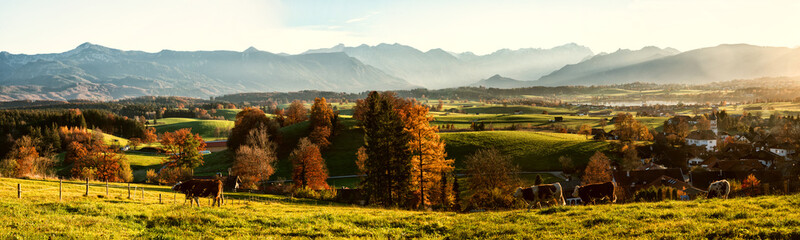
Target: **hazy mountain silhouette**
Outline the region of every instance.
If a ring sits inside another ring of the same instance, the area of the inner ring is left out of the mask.
[[[765,47],[742,44],[727,44],[714,47],[703,48],[672,55],[660,57],[637,63],[633,61],[626,65],[621,63],[620,59],[636,59],[643,60],[647,58],[633,57],[636,52],[617,53],[596,57],[578,64],[567,66],[551,74],[540,79],[538,84],[551,86],[566,85],[601,85],[637,82],[699,84],[740,79],[750,79],[764,77],[796,76],[800,74],[800,49],[779,47]],[[646,52],[658,52],[655,48]],[[637,52],[648,50],[646,48]]]
[[[537,82],[533,81],[521,81],[509,78],[503,77],[499,75],[495,75],[487,79],[484,79],[470,85],[476,87],[499,88],[509,89],[512,88],[517,88],[535,86]]]
[[[225,51],[202,51],[190,52],[163,50],[157,53],[149,53],[138,51],[123,51],[88,43],[84,43],[72,50],[63,53],[31,55],[0,53],[0,82],[3,86],[0,99],[59,99],[86,98],[107,100],[145,95],[172,95],[202,97],[238,92],[320,90],[354,92],[376,89],[380,90],[407,89],[416,87],[403,80],[389,75],[342,53],[326,53],[284,56],[249,48],[243,52]]]
[[[490,54],[480,56],[469,52],[465,53],[452,53],[439,49],[434,49],[424,52],[409,46],[398,44],[381,44],[374,46],[362,45],[355,47],[345,47],[342,43],[331,48],[310,50],[304,54],[319,53],[343,52],[367,64],[380,69],[389,74],[406,80],[413,84],[431,88],[441,88],[467,85],[488,76],[498,74],[516,79],[535,80],[568,64],[576,63],[593,55],[591,49],[573,43],[549,49],[528,48],[515,50],[502,49]]]

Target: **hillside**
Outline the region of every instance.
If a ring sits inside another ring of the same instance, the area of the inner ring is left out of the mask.
[[[765,77],[779,77],[800,75],[800,69],[794,66],[800,65],[800,48],[765,47],[741,44],[721,45],[714,47],[703,48],[641,62],[623,65],[615,64],[613,60],[603,64],[592,61],[567,67],[549,76],[543,77],[540,84],[553,86],[574,85],[603,85],[620,84],[636,82],[692,84],[700,84],[741,79],[751,79]],[[611,68],[606,69],[584,65],[611,65]],[[606,62],[602,58],[597,57],[597,62]],[[647,58],[638,58],[642,60]]]
[[[509,78],[503,77],[498,74],[486,79],[484,79],[470,85],[469,86],[477,87],[498,88],[516,88],[529,87],[535,85],[536,82],[526,81],[521,81]]]
[[[4,86],[0,92],[0,101],[48,99],[56,100],[77,99],[109,100],[149,95],[190,96],[203,98],[230,93],[260,91],[291,91],[311,89],[350,92],[378,89],[388,90],[407,89],[415,87],[404,80],[389,75],[342,53],[326,53],[283,56],[250,48],[242,52],[226,51],[204,51],[190,52],[163,50],[157,53],[149,53],[137,51],[123,51],[89,43],[85,43],[72,50],[63,53],[31,55],[0,53],[0,83]]]
[[[266,195],[257,196],[262,202],[241,201],[255,196],[243,193],[226,193],[229,203],[219,208],[209,208],[206,200],[200,201],[205,207],[196,208],[180,205],[183,196],[173,196],[168,187],[132,184],[145,189],[145,199],[128,200],[126,188],[111,188],[107,197],[101,184],[90,188],[90,197],[83,197],[84,187],[78,182],[64,182],[64,202],[58,203],[58,182],[0,178],[0,212],[7,213],[0,215],[0,238],[102,238],[106,239],[129,238],[189,239],[212,238],[393,238],[400,237],[434,239],[482,239],[486,238],[549,239],[641,238],[646,239],[756,239],[760,238],[789,239],[800,238],[800,212],[796,211],[798,195],[745,198],[684,201],[548,208],[527,212],[523,210],[461,214],[448,212],[423,212],[360,207]],[[22,199],[16,198],[16,184],[21,184],[24,190]],[[158,193],[164,195],[163,204],[158,203]]]
[[[456,168],[464,168],[464,162],[468,156],[479,149],[494,148],[511,158],[524,171],[560,170],[561,166],[557,159],[561,156],[567,156],[573,159],[577,166],[584,166],[588,161],[589,157],[597,151],[606,151],[610,150],[609,142],[587,141],[584,136],[572,134],[549,133],[525,131],[483,131],[476,132],[441,133],[441,137],[445,140],[448,157],[456,159]]]

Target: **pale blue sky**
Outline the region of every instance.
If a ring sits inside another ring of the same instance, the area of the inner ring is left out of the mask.
[[[746,43],[758,45],[794,47],[800,46],[800,1],[683,0],[551,1],[347,1],[339,0],[317,1],[232,1],[175,0],[101,1],[84,0],[72,1],[0,0],[0,50],[15,53],[38,53],[61,52],[71,49],[85,41],[126,50],[158,51],[162,49],[185,50],[243,50],[250,46],[273,52],[300,53],[307,49],[328,47],[341,43],[351,46],[362,44],[400,43],[426,51],[434,47],[456,52],[471,51],[484,54],[504,48],[548,48],[572,42],[587,46],[596,52],[609,52],[621,48],[638,49],[645,46],[673,47],[683,51],[726,43]]]

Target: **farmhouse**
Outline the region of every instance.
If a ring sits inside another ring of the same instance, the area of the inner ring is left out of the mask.
[[[206,144],[206,149],[211,152],[219,152],[227,149],[227,140],[220,140],[216,141],[207,141]]]
[[[717,140],[716,135],[713,131],[709,130],[700,130],[698,131],[693,131],[686,137],[687,145],[703,147],[708,151],[712,151],[716,148],[717,144]]]
[[[786,142],[774,146],[770,147],[769,146],[769,151],[779,156],[783,157],[788,160],[789,156],[789,155],[794,154],[796,151],[796,147],[793,145]]]

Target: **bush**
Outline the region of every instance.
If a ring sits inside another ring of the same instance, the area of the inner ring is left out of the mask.
[[[469,199],[467,203],[467,210],[485,209],[490,210],[498,210],[518,208],[522,207],[526,204],[522,201],[518,200],[513,197],[511,193],[506,192],[499,188],[495,188],[491,190],[480,190],[474,193]]]
[[[294,190],[293,195],[294,197],[299,198],[319,199],[320,198],[320,194],[316,191],[308,187],[304,187],[302,188],[298,188]]]
[[[159,182],[163,184],[174,184],[179,181],[183,181],[190,180],[192,176],[192,168],[170,167],[166,167],[161,170],[159,174]]]
[[[159,177],[157,173],[156,173],[154,169],[150,169],[146,171],[146,179],[147,183],[157,183],[159,182],[158,177]]]

